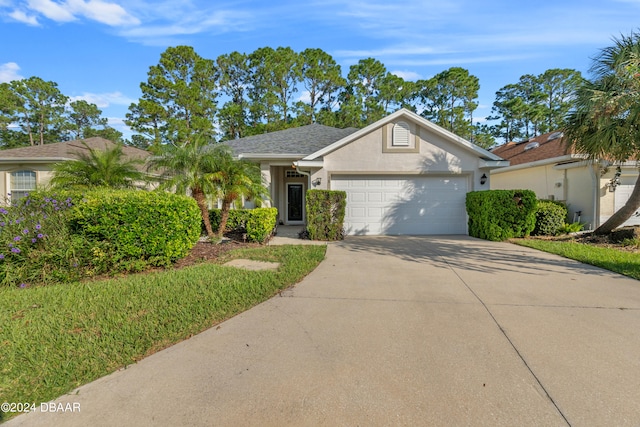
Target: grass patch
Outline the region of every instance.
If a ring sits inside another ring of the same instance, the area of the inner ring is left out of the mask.
[[[520,245],[551,253],[603,268],[618,273],[640,280],[640,256],[636,253],[610,248],[600,247],[587,244],[568,241],[560,241],[529,239],[514,239],[510,242]]]
[[[326,246],[269,246],[235,251],[226,255],[225,259],[244,258],[282,263],[277,271],[249,271],[207,263],[181,269],[98,281],[27,288],[0,288],[0,401],[15,402],[46,402],[166,347],[192,336],[263,301],[299,281],[316,267],[324,257]],[[0,422],[13,415],[0,413]]]

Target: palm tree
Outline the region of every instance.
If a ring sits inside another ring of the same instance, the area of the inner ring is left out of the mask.
[[[151,168],[161,171],[162,179],[160,189],[172,189],[179,193],[190,193],[197,203],[201,213],[207,235],[211,238],[214,234],[210,222],[207,199],[216,194],[218,190],[211,178],[215,168],[217,158],[216,151],[201,138],[181,145],[170,145],[164,146],[160,154],[149,161]]]
[[[630,36],[622,36],[618,39],[614,39],[614,45],[603,49],[594,60],[591,70],[595,78],[591,81],[585,81],[577,91],[574,110],[570,113],[565,131],[569,141],[577,152],[587,154],[592,160],[605,160],[616,163],[640,159],[640,33],[632,32]],[[640,175],[634,189],[627,203],[602,225],[595,230],[595,234],[606,234],[623,223],[640,208]]]
[[[260,168],[258,164],[249,162],[241,159],[239,160],[234,158],[228,146],[221,145],[216,147],[216,154],[215,171],[210,176],[212,183],[217,187],[217,194],[222,202],[220,225],[218,232],[218,238],[221,238],[226,226],[230,210],[234,202],[242,198],[255,200],[257,202],[263,201],[267,194],[267,190],[263,184]]]
[[[86,188],[107,187],[120,189],[125,188],[133,188],[136,181],[141,181],[145,179],[145,175],[135,167],[145,162],[139,159],[124,159],[121,143],[110,149],[100,150],[91,148],[83,142],[89,153],[80,153],[77,160],[69,160],[56,164],[53,169],[52,186],[62,188]]]

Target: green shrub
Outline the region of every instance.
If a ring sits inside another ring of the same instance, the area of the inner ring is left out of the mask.
[[[556,235],[560,233],[562,228],[565,224],[568,212],[566,207],[563,203],[547,200],[539,200],[537,206],[535,227],[533,231],[533,235]]]
[[[561,234],[577,233],[578,232],[583,230],[584,226],[584,224],[579,222],[575,222],[571,223],[566,223],[557,231]]]
[[[198,240],[200,233],[200,212],[195,201],[191,197],[158,191],[153,192],[130,190],[95,190],[86,193],[82,201],[74,209],[69,223],[73,230],[86,236],[91,241],[103,242],[104,246],[96,251],[98,259],[102,254],[113,257],[113,261],[127,269],[138,270],[143,264],[158,265],[166,265],[173,261],[185,256]]]
[[[249,210],[249,214],[246,220],[245,226],[249,241],[253,241],[262,243],[271,235],[276,225],[278,212],[276,208],[257,208]]]
[[[185,256],[198,239],[199,234],[200,212],[194,200],[188,197],[166,193],[129,190],[94,190],[85,192],[71,191],[35,192],[21,200],[16,206],[0,209],[0,286],[27,286],[39,284],[65,283],[96,275],[117,271],[139,271],[150,265],[167,265],[172,261]]]
[[[342,240],[344,237],[344,220],[346,205],[346,192],[342,191],[318,190],[308,190],[306,197],[307,223],[307,231],[310,239],[315,240]]]
[[[466,199],[466,207],[468,215],[469,235],[487,240],[500,241],[515,237],[521,237],[528,236],[533,230],[535,226],[535,216],[537,201],[535,193],[530,190],[489,190],[483,191],[468,192]]]
[[[256,208],[254,209],[233,209],[229,211],[229,217],[225,232],[238,231],[246,233],[249,241],[261,243],[265,242],[275,228],[277,219],[277,208]],[[214,231],[218,230],[220,222],[220,209],[210,209],[209,214],[210,221]]]

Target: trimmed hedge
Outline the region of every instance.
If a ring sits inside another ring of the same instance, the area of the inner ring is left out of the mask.
[[[225,231],[232,231],[237,230],[246,232],[248,240],[253,242],[264,243],[272,233],[276,225],[278,212],[276,208],[256,208],[254,209],[233,209],[229,211],[229,217]],[[208,212],[213,231],[217,231],[219,227],[221,214],[220,209],[212,209]]]
[[[99,189],[84,191],[37,191],[24,198],[12,210],[0,209],[0,242],[12,251],[0,251],[0,286],[18,286],[25,287],[44,284],[67,283],[98,275],[127,271],[141,271],[149,266],[169,265],[172,261],[185,256],[197,241],[200,234],[200,212],[194,200],[188,197],[162,192]]]
[[[151,265],[165,265],[185,256],[198,240],[200,233],[201,214],[195,200],[186,196],[158,191],[112,190],[94,190],[85,193],[82,201],[76,205],[70,219],[71,228],[93,240],[105,243],[107,251],[115,257],[114,262],[125,260],[144,260]]]
[[[533,232],[534,235],[556,235],[560,233],[565,226],[565,222],[569,211],[563,203],[549,200],[539,200],[536,213],[536,223]]]
[[[529,235],[535,228],[537,201],[535,193],[530,190],[488,190],[482,191],[468,192],[466,199],[466,207],[468,215],[469,235],[487,240],[500,241],[515,237],[524,237]]]
[[[310,239],[315,240],[328,240],[326,241],[341,240],[344,238],[344,219],[346,207],[346,192],[342,191],[320,190],[308,190],[306,194],[307,226],[307,231]]]

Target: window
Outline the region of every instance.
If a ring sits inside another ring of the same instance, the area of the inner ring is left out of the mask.
[[[405,122],[402,121],[395,124],[393,128],[392,145],[395,146],[405,146],[405,147],[410,145],[410,130],[409,125]]]
[[[24,197],[28,193],[36,189],[36,173],[33,171],[25,170],[22,170],[11,173],[11,186],[10,190],[11,196],[11,201],[15,202]]]
[[[300,178],[304,176],[295,170],[286,170],[286,178]]]

